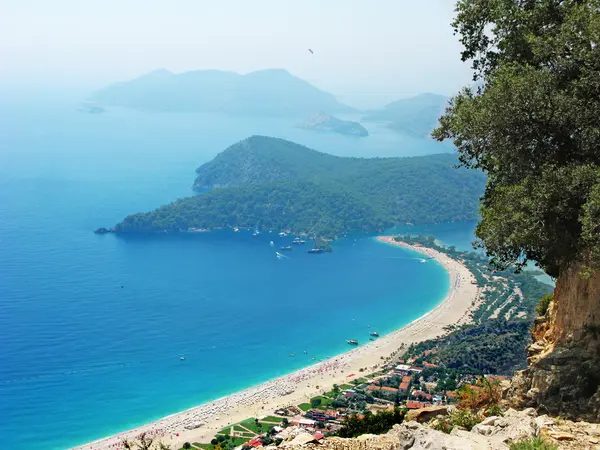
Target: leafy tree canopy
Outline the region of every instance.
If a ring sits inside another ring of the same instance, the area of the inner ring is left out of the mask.
[[[546,272],[555,277],[573,261],[582,261],[588,269],[597,269],[600,259],[600,75],[600,0],[460,0],[457,5],[457,15],[453,25],[464,47],[462,60],[471,61],[478,87],[463,89],[451,102],[433,135],[437,140],[452,139],[458,148],[460,161],[464,166],[482,168],[488,175],[488,184],[482,200],[481,219],[476,232],[495,264],[501,267],[512,265],[522,267],[529,259],[537,261]]]

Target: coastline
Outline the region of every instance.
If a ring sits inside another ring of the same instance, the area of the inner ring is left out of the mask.
[[[378,236],[377,240],[382,243],[403,247],[436,259],[446,270],[450,277],[450,288],[445,298],[431,311],[407,325],[376,340],[327,360],[292,373],[205,404],[163,418],[154,422],[73,448],[79,450],[87,449],[100,450],[123,448],[120,441],[124,438],[131,439],[144,431],[156,437],[177,450],[186,442],[208,442],[218,430],[244,419],[269,415],[276,409],[290,405],[302,403],[329,390],[333,384],[344,384],[360,377],[361,368],[366,373],[373,371],[384,360],[403,345],[408,346],[412,343],[434,338],[445,333],[444,327],[468,322],[470,312],[479,292],[473,275],[464,265],[442,253],[432,249],[414,246],[394,241],[391,236]]]

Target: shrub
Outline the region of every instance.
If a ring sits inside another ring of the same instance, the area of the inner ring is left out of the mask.
[[[450,414],[449,418],[452,425],[462,427],[469,431],[476,425],[482,421],[482,418],[477,414],[469,410],[457,410]]]
[[[538,316],[544,316],[546,313],[552,300],[552,294],[545,294],[540,300],[538,304],[535,308],[535,311]]]
[[[481,377],[474,386],[469,384],[463,384],[457,392],[459,399],[457,406],[460,410],[467,410],[477,413],[482,410],[493,409],[498,405],[501,398],[500,382],[496,380],[491,380]]]
[[[186,449],[191,449],[191,444],[189,442],[185,442],[183,445],[183,448]]]
[[[220,442],[215,438],[213,438],[210,442],[211,445],[215,446]]]
[[[313,398],[311,401],[311,406],[312,408],[316,408],[321,405],[322,401],[320,398]]]
[[[534,437],[536,438],[531,438],[513,442],[510,445],[510,450],[557,450],[557,447],[555,445],[548,443],[539,437]]]

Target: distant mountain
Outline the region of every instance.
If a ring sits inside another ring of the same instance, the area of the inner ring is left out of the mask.
[[[301,128],[306,130],[332,132],[344,135],[351,136],[365,137],[369,135],[368,131],[360,123],[352,121],[346,121],[324,113],[319,113],[312,116],[298,126]]]
[[[363,117],[363,121],[383,121],[387,122],[390,129],[420,137],[428,137],[432,130],[436,127],[438,119],[444,111],[449,98],[435,94],[422,94],[414,97],[399,100],[391,103],[380,109],[371,111]]]
[[[243,75],[231,72],[214,70],[194,71],[177,74],[161,69],[132,80],[111,85],[95,93],[92,98],[96,102],[103,104],[141,109],[165,111],[183,111],[233,113],[234,114],[303,116],[320,111],[331,113],[345,113],[355,111],[350,107],[339,103],[332,94],[323,91],[282,69],[261,70]]]
[[[119,233],[148,233],[192,231],[196,229],[210,230],[219,228],[248,227],[277,231],[285,229],[320,237],[334,237],[350,231],[378,231],[399,223],[428,223],[473,220],[477,218],[478,200],[485,186],[485,176],[479,171],[453,168],[457,161],[453,154],[444,154],[404,158],[357,158],[339,157],[319,152],[285,140],[261,136],[253,136],[229,147],[212,160],[198,168],[194,188],[208,192],[179,200],[150,212],[131,215],[116,226],[115,231]]]

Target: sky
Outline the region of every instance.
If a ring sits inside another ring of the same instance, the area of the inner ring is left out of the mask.
[[[129,79],[158,68],[165,68],[174,72],[208,69],[230,70],[241,73],[270,68],[281,68],[339,96],[371,96],[402,97],[424,92],[451,94],[470,82],[471,74],[468,64],[460,62],[460,45],[450,26],[454,13],[454,0],[0,0],[0,87],[35,87],[96,89],[110,83]]]

